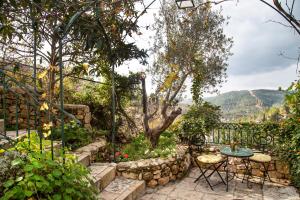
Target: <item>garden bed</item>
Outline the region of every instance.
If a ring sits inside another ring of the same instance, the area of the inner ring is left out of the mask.
[[[191,157],[188,151],[188,147],[179,145],[178,144],[175,155],[164,158],[156,158],[144,159],[133,161],[121,162],[117,164],[117,175],[132,179],[142,180],[146,181],[148,187],[152,187],[153,188],[159,185],[164,185],[171,181],[182,178],[188,171],[190,167],[191,163]]]

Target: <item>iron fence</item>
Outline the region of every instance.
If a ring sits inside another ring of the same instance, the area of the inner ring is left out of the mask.
[[[279,124],[273,123],[220,123],[205,136],[206,143],[227,145],[233,142],[237,142],[241,147],[245,147],[253,149],[264,152],[269,151],[273,151],[277,140],[279,131]]]

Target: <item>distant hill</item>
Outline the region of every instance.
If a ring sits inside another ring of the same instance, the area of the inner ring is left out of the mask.
[[[258,89],[260,90],[251,90],[233,91],[221,94],[217,96],[205,98],[205,100],[214,104],[220,106],[223,113],[223,117],[225,121],[232,121],[238,119],[242,117],[252,116],[257,113],[267,108],[278,105],[278,106],[282,104],[284,100],[285,92],[276,90]]]

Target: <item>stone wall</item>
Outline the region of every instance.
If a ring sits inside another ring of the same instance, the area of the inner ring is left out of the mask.
[[[17,98],[12,91],[8,91],[5,96],[6,98],[6,127],[14,128],[16,124],[16,110],[18,110],[18,119],[19,129],[23,129],[28,127],[27,122],[28,111],[27,102],[25,99],[29,99],[28,95],[22,90],[18,88],[14,88],[13,91],[20,95],[17,106]],[[92,128],[90,123],[91,119],[91,114],[90,110],[88,106],[84,105],[65,104],[64,107],[65,111],[75,116],[79,120],[81,121],[85,128]],[[32,129],[34,126],[34,110],[33,106],[29,106],[29,124]],[[4,109],[3,106],[3,90],[4,89],[0,88],[0,119],[3,118]],[[41,115],[40,119],[41,123],[47,122],[48,118],[46,112],[41,112]],[[64,121],[68,122],[73,119],[66,116]],[[59,118],[59,113],[60,112],[56,111],[57,115],[53,118]]]
[[[289,184],[290,182],[289,168],[287,164],[281,161],[276,157],[271,155],[272,159],[268,167],[268,172],[272,181],[277,182],[284,184]],[[240,174],[244,174],[245,170],[245,166],[242,162],[242,160],[238,158],[234,158],[230,157],[229,160],[229,170],[230,172],[234,172]],[[264,169],[262,164],[251,162],[252,170],[252,175],[259,177],[263,177],[263,171]],[[219,147],[217,146],[212,146],[212,147],[204,149],[205,153],[219,153]],[[192,165],[197,166],[194,160],[200,153],[199,154],[196,150],[192,152]],[[220,170],[221,171],[225,168],[221,167]]]
[[[167,158],[162,158],[144,159],[136,161],[123,162],[117,163],[117,172],[118,176],[122,176],[128,178],[140,180],[146,180],[147,186],[153,188],[159,185],[164,185],[171,181],[182,178],[188,171],[190,167],[191,162],[190,155],[187,150],[189,149],[185,146],[178,146],[176,156]]]

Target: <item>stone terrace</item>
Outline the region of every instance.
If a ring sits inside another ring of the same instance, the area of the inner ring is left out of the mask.
[[[200,172],[199,168],[193,168],[190,172],[188,176],[179,181],[172,182],[164,186],[160,186],[154,189],[147,188],[146,194],[139,200],[219,200],[217,199],[226,200],[300,200],[299,195],[295,187],[290,186],[286,186],[268,182],[265,182],[265,186],[262,190],[259,184],[251,183],[252,188],[250,189],[248,188],[246,183],[241,183],[241,177],[236,178],[232,180],[229,184],[229,190],[230,191],[226,192],[226,188],[224,184],[220,184],[215,186],[213,192],[209,187],[204,179],[200,179],[198,182],[194,183],[195,179],[199,176]],[[212,184],[216,184],[219,180],[215,173],[211,178]],[[221,174],[225,177],[224,173]],[[257,180],[251,180],[254,181],[259,181]]]

